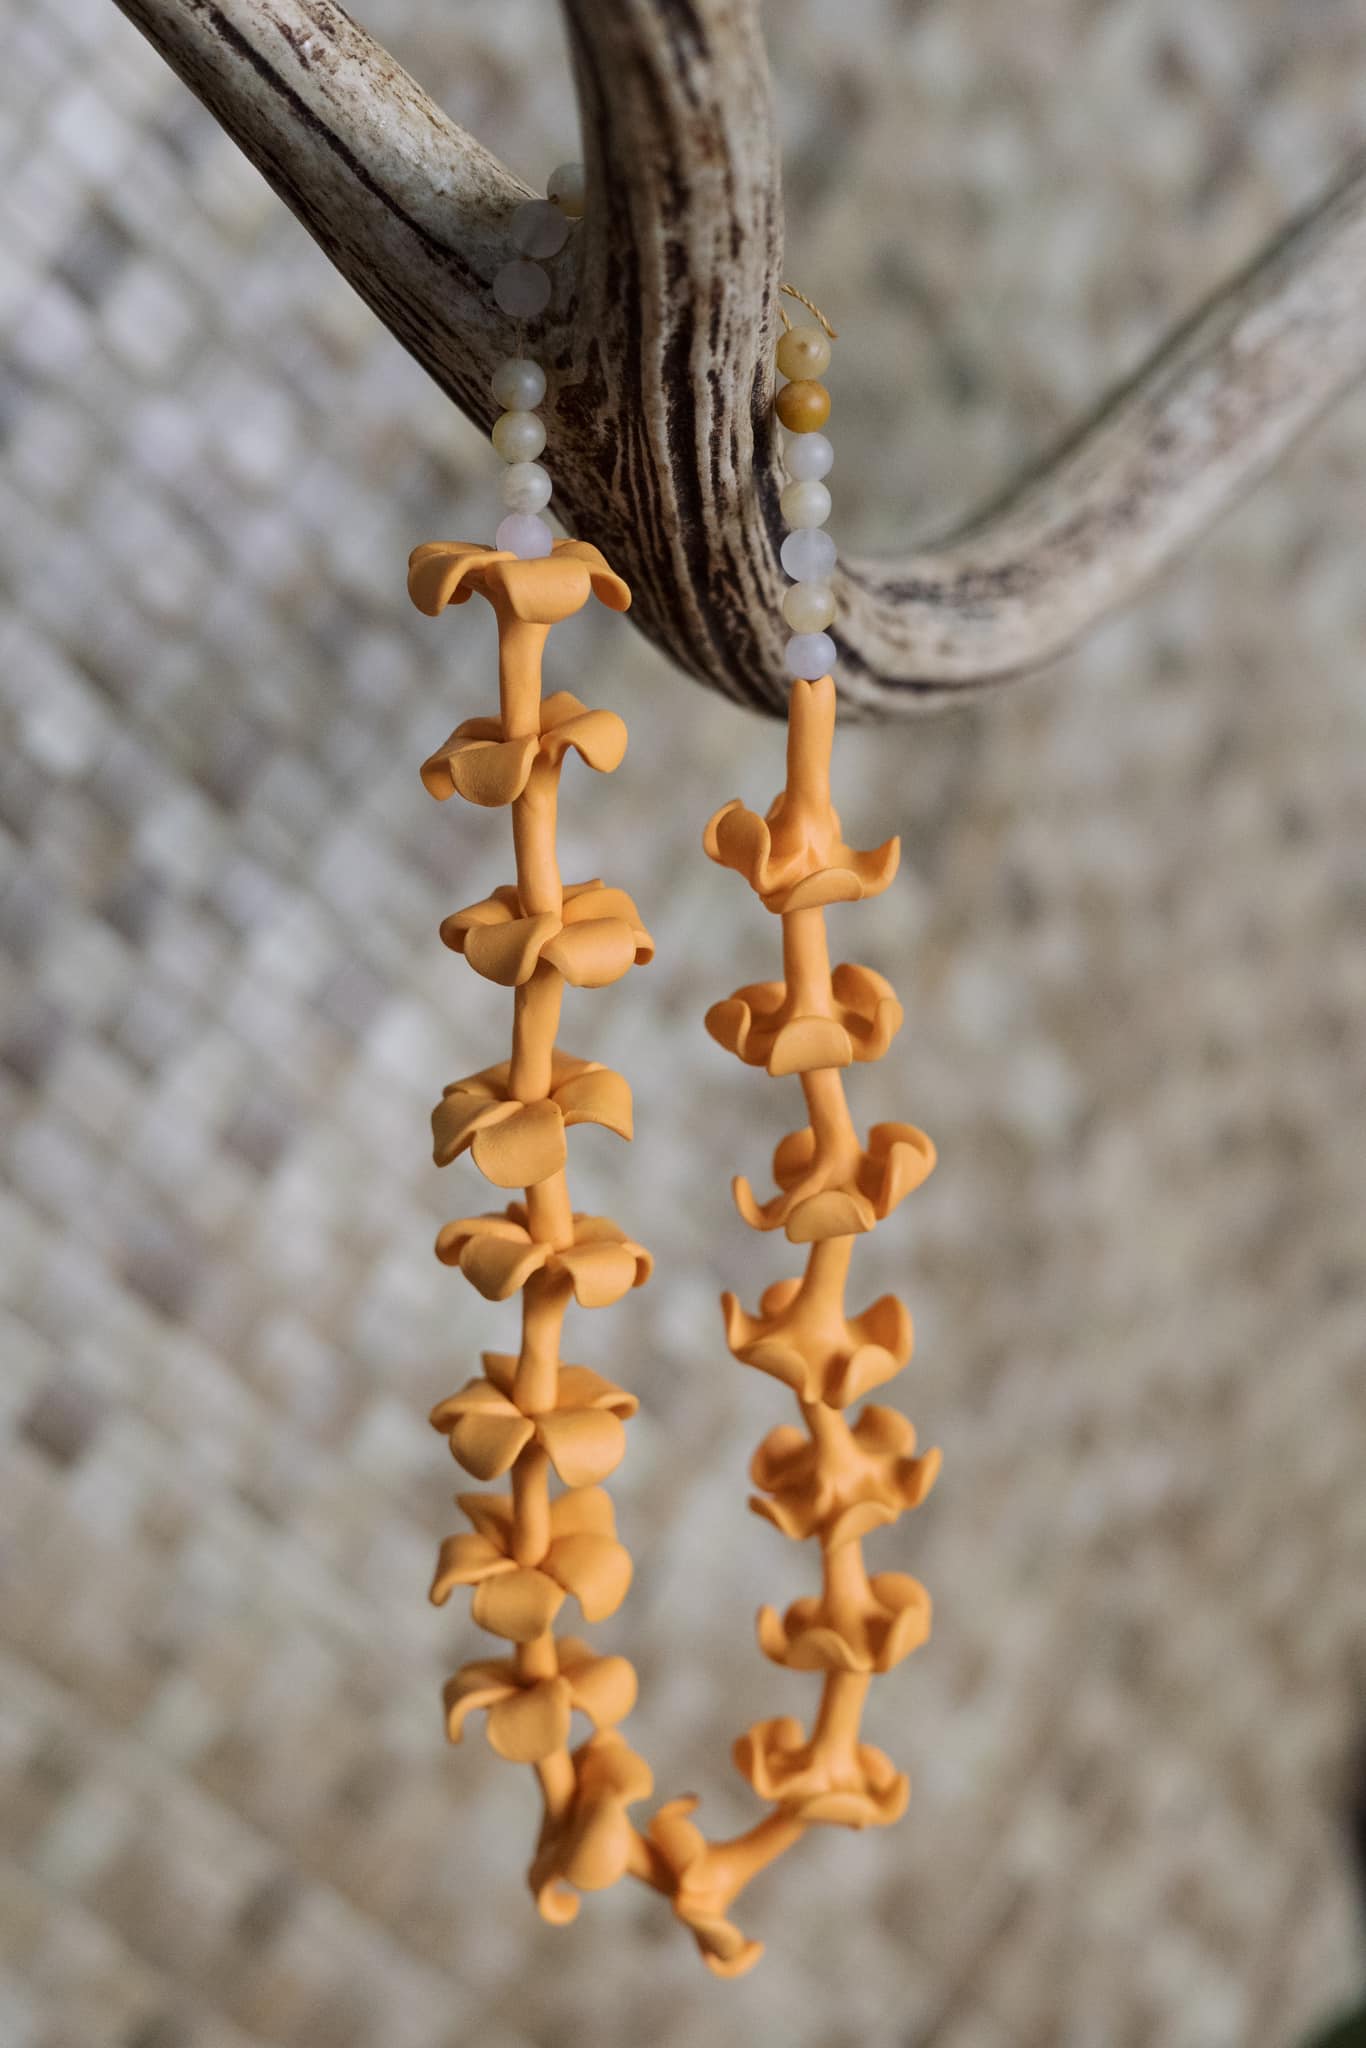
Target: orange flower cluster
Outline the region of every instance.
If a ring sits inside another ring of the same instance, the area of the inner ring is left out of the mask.
[[[823,1700],[810,1738],[790,1716],[757,1724],[735,1746],[736,1763],[773,1810],[734,1840],[710,1843],[693,1820],[694,1799],[668,1800],[640,1831],[628,1811],[653,1791],[652,1772],[618,1731],[637,1695],[631,1663],[554,1629],[567,1600],[591,1623],[616,1613],[632,1581],[603,1482],[620,1462],[635,1396],[558,1354],[567,1305],[608,1306],[650,1277],[651,1257],[611,1220],[573,1212],[566,1180],[566,1129],[588,1121],[631,1137],[631,1091],[622,1077],[554,1046],[564,985],[604,987],[651,958],[652,943],[629,896],[595,880],[565,887],[555,860],[559,773],[570,750],[599,773],[617,767],[627,744],[622,721],[563,692],[541,699],[541,656],[550,627],[596,597],[622,611],[630,595],[594,547],[565,541],[536,561],[463,543],[420,547],[410,560],[410,594],[431,615],[477,591],[493,606],[499,630],[500,716],[466,720],[422,767],[431,793],[511,809],[517,880],[443,923],[442,938],[482,976],[515,991],[511,1058],[447,1086],[432,1115],[435,1162],[443,1167],[466,1153],[494,1187],[522,1191],[507,1207],[445,1224],[435,1249],[489,1301],[522,1296],[521,1349],[483,1356],[484,1372],[431,1412],[458,1463],[480,1483],[509,1477],[510,1491],[459,1494],[470,1529],[443,1542],[430,1597],[442,1605],[458,1585],[472,1588],[474,1620],[508,1645],[508,1655],[466,1663],[445,1687],[450,1740],[479,1709],[497,1754],[535,1767],[544,1815],[528,1877],[542,1915],[562,1924],[578,1913],[579,1895],[632,1875],[666,1895],[716,1975],[738,1976],[762,1953],[727,1917],[738,1891],[817,1822],[862,1826],[893,1821],[905,1807],[908,1783],[885,1756],[857,1739],[870,1674],[889,1669],[928,1635],[929,1597],[912,1577],[864,1571],[860,1537],[923,1500],[937,1472],[938,1453],[916,1456],[914,1429],[896,1411],[870,1404],[851,1428],[842,1411],[905,1366],[912,1344],[909,1314],[893,1296],[849,1316],[842,1298],[852,1245],[930,1173],[934,1147],[913,1126],[880,1123],[861,1145],[844,1101],[839,1068],[879,1057],[902,1020],[899,1003],[883,978],[856,966],[829,970],[823,907],[879,892],[896,870],[897,842],[860,854],[844,845],[827,786],[835,700],[831,680],[793,685],[787,787],[764,821],[731,804],[708,827],[707,851],[745,875],[783,922],[785,981],[746,988],[708,1014],[708,1029],[746,1062],[800,1077],[811,1120],[774,1157],[779,1194],[761,1205],[741,1180],[735,1198],[748,1223],[812,1247],[804,1276],[769,1287],[753,1317],[725,1297],[727,1339],[736,1357],[791,1386],[807,1427],[774,1429],[753,1460],[757,1510],[790,1537],[818,1536],[825,1564],[822,1595],[759,1614],[759,1644],[775,1662],[825,1673]],[[571,1748],[575,1712],[592,1732]]]
[[[846,846],[830,798],[829,771],[835,719],[834,683],[827,677],[791,684],[787,786],[763,820],[732,802],[710,822],[704,841],[711,858],[741,873],[783,924],[784,981],[746,988],[709,1011],[706,1027],[745,1062],[801,1078],[810,1123],[781,1142],[773,1159],[778,1195],[760,1204],[740,1178],[734,1196],[746,1223],[811,1247],[805,1274],[769,1287],[752,1316],[729,1293],[723,1299],[728,1345],[738,1360],[785,1381],[795,1393],[806,1428],[779,1426],[760,1445],[750,1468],[758,1493],[750,1505],[791,1538],[818,1537],[823,1559],[822,1593],[758,1615],[759,1645],[778,1664],[825,1674],[821,1704],[809,1739],[791,1716],[759,1723],[736,1743],[735,1760],[756,1791],[792,1820],[861,1826],[893,1822],[905,1808],[909,1783],[884,1754],[857,1739],[870,1675],[887,1670],[927,1639],[930,1598],[917,1580],[898,1572],[866,1573],[860,1538],[923,1501],[939,1469],[938,1451],[917,1456],[915,1430],[899,1412],[870,1403],[851,1427],[844,1410],[906,1366],[913,1345],[910,1318],[902,1303],[888,1295],[854,1316],[843,1298],[853,1244],[926,1179],[936,1161],[932,1142],[913,1126],[882,1122],[861,1142],[849,1115],[839,1069],[882,1056],[903,1015],[888,983],[865,968],[843,965],[830,972],[824,906],[875,895],[890,883],[899,857],[895,840],[867,854]]]
[[[614,610],[626,610],[630,593],[594,547],[559,541],[550,556],[530,561],[478,545],[434,544],[414,551],[408,585],[416,605],[433,615],[477,592],[493,606],[499,630],[500,715],[465,720],[421,769],[431,794],[511,809],[517,881],[444,921],[442,938],[483,977],[515,991],[511,1058],[448,1086],[432,1115],[435,1162],[442,1167],[466,1153],[494,1187],[523,1191],[507,1208],[445,1224],[435,1247],[488,1300],[522,1296],[521,1348],[516,1355],[485,1354],[483,1372],[431,1413],[458,1463],[479,1482],[510,1476],[510,1491],[457,1496],[471,1529],[442,1543],[430,1598],[443,1605],[457,1586],[472,1587],[474,1620],[509,1645],[509,1655],[466,1663],[446,1685],[447,1733],[458,1742],[470,1713],[485,1709],[487,1738],[498,1755],[535,1766],[543,1792],[544,1822],[530,1875],[541,1912],[556,1922],[574,1917],[578,1892],[613,1884],[641,1852],[626,1809],[651,1791],[651,1772],[616,1731],[637,1696],[633,1667],[553,1628],[567,1600],[591,1623],[616,1613],[632,1580],[602,1481],[619,1464],[636,1398],[589,1369],[560,1363],[559,1343],[567,1305],[607,1306],[650,1277],[651,1257],[610,1220],[574,1213],[566,1184],[567,1128],[594,1122],[630,1139],[633,1107],[626,1080],[595,1062],[563,1055],[554,1044],[564,986],[604,987],[652,956],[652,943],[629,896],[594,881],[564,886],[555,856],[559,772],[571,750],[595,771],[611,772],[625,754],[626,727],[613,712],[587,709],[566,691],[542,699],[541,662],[548,630],[595,596]],[[577,1711],[591,1724],[588,1739],[571,1749],[571,1722]],[[551,1498],[552,1473],[565,1490]]]

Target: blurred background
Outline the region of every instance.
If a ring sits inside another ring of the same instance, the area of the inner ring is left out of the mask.
[[[433,1169],[426,1116],[443,1083],[502,1055],[509,1008],[439,946],[438,919],[508,876],[505,819],[426,799],[417,763],[493,686],[487,618],[419,619],[403,593],[415,541],[492,533],[496,464],[107,0],[2,0],[0,111],[0,701],[0,1114],[4,1122],[0,1643],[0,2040],[6,2048],[716,2048],[1288,2048],[1359,1995],[1364,1963],[1347,1828],[1366,1668],[1366,1147],[1366,583],[1361,570],[1366,392],[1349,402],[1164,586],[1057,669],[949,716],[841,739],[836,795],[855,843],[905,835],[894,891],[831,922],[835,948],[894,977],[909,1016],[889,1059],[854,1078],[855,1116],[920,1121],[942,1151],[936,1178],[858,1257],[855,1299],[906,1292],[919,1349],[891,1394],[947,1458],[934,1500],[875,1549],[933,1589],[933,1642],[875,1690],[869,1735],[912,1772],[911,1816],[893,1831],[812,1838],[745,1896],[741,1919],[770,1949],[752,1977],[718,1985],[656,1897],[623,1885],[563,1932],[538,1922],[522,1882],[537,1815],[530,1775],[441,1738],[440,1681],[487,1639],[424,1595],[458,1475],[424,1417],[511,1325],[430,1258],[437,1222],[481,1204],[472,1168]],[[789,179],[789,274],[836,318],[836,532],[849,545],[888,549],[960,519],[1321,188],[1366,134],[1366,18],[1354,0],[788,1],[769,16]],[[638,1660],[643,1696],[630,1728],[665,1793],[696,1788],[712,1832],[753,1813],[728,1744],[756,1716],[809,1709],[811,1683],[759,1657],[752,1611],[807,1587],[812,1559],[745,1512],[747,1455],[787,1397],[724,1352],[715,1295],[731,1283],[751,1302],[793,1255],[742,1230],[726,1191],[794,1119],[795,1089],[743,1069],[704,1036],[704,1007],[776,966],[776,931],[740,882],[702,859],[702,823],[728,797],[766,805],[781,777],[781,734],[672,674],[626,623],[598,614],[557,632],[551,679],[628,714],[632,750],[610,784],[568,771],[562,866],[631,888],[659,944],[650,971],[567,1006],[565,1044],[624,1069],[637,1089],[637,1144],[575,1134],[574,1190],[657,1250],[658,1277],[611,1315],[572,1318],[567,1354],[625,1381],[644,1404],[614,1486],[637,1586],[598,1638]],[[577,146],[561,36],[551,0],[371,0],[357,11],[448,109],[535,185]]]

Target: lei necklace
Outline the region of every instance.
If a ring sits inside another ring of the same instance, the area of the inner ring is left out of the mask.
[[[465,1663],[445,1686],[446,1729],[456,1743],[477,1709],[497,1755],[535,1768],[544,1811],[528,1877],[541,1914],[557,1924],[574,1919],[580,1895],[633,1875],[666,1896],[718,1976],[741,1975],[762,1952],[728,1917],[741,1888],[813,1827],[887,1825],[906,1810],[908,1778],[859,1735],[869,1680],[907,1657],[930,1633],[930,1596],[913,1576],[866,1570],[860,1539],[923,1501],[938,1471],[939,1452],[918,1453],[911,1422],[879,1402],[848,1410],[904,1368],[912,1351],[911,1317],[893,1295],[851,1314],[844,1298],[854,1245],[929,1176],[933,1143],[912,1125],[882,1121],[861,1138],[846,1103],[841,1070],[882,1057],[903,1018],[893,987],[869,968],[829,962],[825,910],[881,893],[897,871],[898,841],[860,852],[845,843],[829,789],[835,717],[832,569],[826,373],[834,331],[799,292],[816,323],[786,327],[776,353],[789,482],[782,495],[790,687],[786,784],[764,818],[731,801],[706,826],[707,855],[741,875],[782,925],[782,979],[745,986],[706,1013],[707,1031],[745,1063],[800,1082],[808,1121],[776,1147],[770,1199],[736,1179],[734,1201],[745,1223],[805,1249],[805,1271],[768,1287],[752,1312],[723,1296],[725,1339],[736,1359],[787,1384],[802,1421],[772,1429],[752,1458],[753,1508],[789,1537],[819,1541],[821,1591],[758,1615],[759,1646],[775,1663],[821,1680],[811,1730],[787,1713],[756,1724],[733,1744],[734,1762],[770,1810],[742,1835],[716,1843],[701,1833],[692,1796],[668,1799],[640,1826],[630,1810],[653,1795],[653,1773],[621,1732],[638,1690],[632,1664],[555,1627],[567,1602],[593,1624],[619,1609],[633,1574],[603,1482],[622,1459],[636,1396],[558,1353],[567,1305],[606,1308],[650,1278],[651,1255],[612,1220],[574,1211],[566,1173],[568,1127],[591,1122],[631,1138],[632,1094],[624,1077],[555,1046],[563,987],[604,988],[651,959],[654,945],[629,894],[598,879],[563,881],[555,853],[560,772],[570,751],[598,774],[616,770],[628,744],[623,720],[564,691],[542,695],[541,662],[549,630],[594,599],[619,612],[631,603],[626,585],[591,543],[556,539],[542,516],[553,489],[544,466],[546,377],[520,340],[551,298],[548,270],[584,209],[583,170],[565,165],[510,221],[517,254],[495,276],[494,299],[518,325],[518,349],[493,376],[505,512],[492,544],[432,542],[411,555],[408,591],[431,616],[478,593],[495,611],[499,648],[499,711],[464,720],[421,767],[430,794],[511,810],[516,880],[445,919],[440,935],[479,975],[514,991],[510,1058],[446,1087],[431,1119],[438,1166],[468,1153],[485,1180],[519,1198],[443,1226],[435,1250],[491,1302],[522,1298],[519,1350],[483,1355],[483,1372],[431,1413],[459,1465],[479,1483],[507,1480],[507,1490],[461,1492],[456,1501],[470,1527],[442,1543],[430,1598],[472,1587],[474,1620],[508,1646],[506,1655]],[[592,1732],[573,1745],[576,1713]]]

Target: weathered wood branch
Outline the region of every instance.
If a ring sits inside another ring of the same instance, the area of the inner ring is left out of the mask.
[[[781,184],[755,0],[565,0],[590,174],[590,212],[535,341],[551,381],[552,462],[563,521],[597,541],[633,585],[636,621],[689,673],[734,697],[770,709],[782,701],[778,473],[769,413],[773,327],[782,248]],[[877,718],[940,704],[1043,667],[1188,548],[1366,368],[1366,164],[1356,164],[1327,198],[1214,297],[1039,468],[953,536],[898,559],[841,562],[838,684],[847,705]],[[240,146],[387,327],[470,418],[492,424],[488,377],[515,337],[489,297],[488,283],[507,255],[506,216],[526,191],[481,144],[445,117],[384,51],[329,0],[116,0]]]

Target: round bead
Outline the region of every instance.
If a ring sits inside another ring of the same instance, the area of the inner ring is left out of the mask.
[[[541,259],[552,258],[563,248],[570,231],[569,220],[560,208],[547,200],[531,200],[518,205],[511,218],[510,231],[513,244],[527,257]]]
[[[785,651],[786,664],[792,675],[814,682],[831,672],[836,658],[835,644],[826,632],[798,633],[788,640]]]
[[[545,448],[546,438],[544,423],[536,413],[523,410],[512,410],[502,414],[493,426],[491,438],[494,448],[503,461],[509,464],[533,463]]]
[[[829,392],[821,383],[808,380],[798,380],[784,385],[777,394],[776,407],[781,423],[789,432],[799,435],[815,431],[824,426],[829,416],[831,404]]]
[[[832,507],[831,496],[826,486],[818,480],[806,480],[789,483],[782,492],[780,502],[783,517],[789,528],[821,528],[829,518]]]
[[[796,581],[819,582],[828,577],[835,567],[837,552],[833,539],[820,529],[800,528],[789,533],[783,543],[780,556],[783,570]]]
[[[809,636],[820,632],[833,621],[836,611],[835,593],[827,583],[797,582],[785,594],[782,605],[784,618],[797,636]]]
[[[778,344],[776,357],[778,369],[783,376],[795,380],[819,379],[826,372],[831,360],[831,345],[823,329],[815,325],[802,325],[785,332]]]
[[[546,522],[533,514],[512,512],[502,520],[496,530],[495,545],[498,549],[509,551],[521,559],[535,559],[550,555],[553,544],[553,532]]]
[[[492,396],[500,406],[508,410],[531,410],[541,404],[546,390],[545,375],[539,364],[528,358],[508,358],[498,365],[491,381]]]
[[[504,470],[501,481],[501,494],[504,505],[511,511],[527,513],[538,512],[550,501],[553,489],[552,478],[539,463],[528,461],[514,463]]]
[[[822,479],[828,474],[833,464],[834,455],[833,446],[824,434],[813,432],[788,436],[784,448],[784,461],[790,478],[801,481]]]
[[[541,314],[549,303],[551,288],[549,277],[539,264],[525,259],[517,259],[502,266],[493,280],[493,296],[500,309],[512,319],[533,319]]]
[[[585,208],[586,186],[584,166],[580,163],[565,163],[556,168],[547,182],[547,197],[569,219],[581,218]]]

